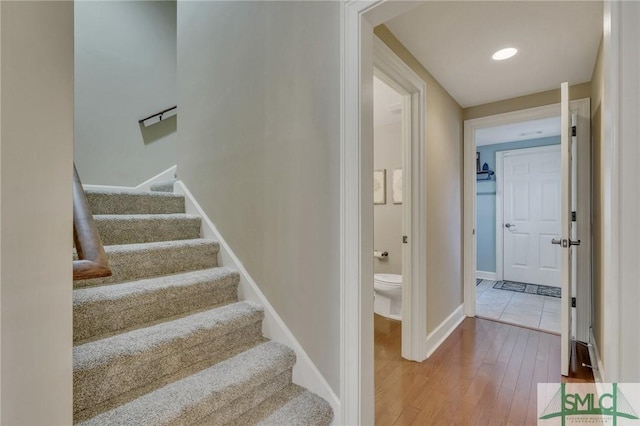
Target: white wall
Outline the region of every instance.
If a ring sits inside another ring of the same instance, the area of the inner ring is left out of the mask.
[[[72,421],[72,203],[71,193],[73,128],[73,2],[20,2],[2,1],[0,5],[1,15],[1,130],[0,177],[1,213],[0,244],[2,248],[0,277],[1,283],[1,400],[3,425],[70,425]]]
[[[175,105],[177,100],[176,63],[176,1],[77,1],[75,5],[75,150],[74,155],[79,174],[84,184],[94,184],[134,186],[176,164],[176,115],[148,128],[140,127],[138,120]]]
[[[389,257],[385,259],[374,259],[374,273],[385,273],[402,274],[402,204],[393,204],[392,193],[392,177],[393,169],[402,169],[402,137],[401,122],[391,124],[374,126],[374,170],[386,169],[386,204],[374,205],[374,249],[388,251]]]
[[[339,320],[339,241],[340,43],[339,2],[185,2],[178,3],[178,86],[180,110],[178,171],[181,177],[335,392],[339,394]]]

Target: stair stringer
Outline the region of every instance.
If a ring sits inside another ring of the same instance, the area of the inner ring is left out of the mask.
[[[262,327],[263,335],[268,338],[288,346],[294,350],[297,357],[297,361],[293,368],[293,382],[310,390],[329,402],[334,412],[332,425],[337,425],[340,418],[340,403],[339,399],[295,337],[261,291],[256,283],[249,274],[220,233],[183,182],[179,179],[174,185],[174,193],[184,195],[186,213],[199,215],[202,219],[202,237],[214,239],[219,242],[218,265],[236,269],[240,273],[239,292],[239,298],[261,304],[264,308],[264,318]]]

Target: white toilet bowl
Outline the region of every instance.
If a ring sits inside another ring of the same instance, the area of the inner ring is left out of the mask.
[[[397,274],[374,274],[374,312],[382,316],[396,320],[401,320],[402,292],[402,276]]]

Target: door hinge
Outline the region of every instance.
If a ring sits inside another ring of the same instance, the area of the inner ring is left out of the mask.
[[[572,297],[571,302],[571,306],[575,308],[577,304],[577,302],[576,297]]]
[[[408,238],[407,236],[403,236],[402,238],[402,242],[405,244],[409,243],[408,242]]]
[[[575,222],[577,221],[577,213],[576,211],[572,211],[571,218],[572,221]]]
[[[576,126],[572,126],[572,136],[577,136],[577,130]]]

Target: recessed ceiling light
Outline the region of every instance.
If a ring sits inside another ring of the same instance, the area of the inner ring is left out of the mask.
[[[498,51],[493,54],[492,59],[497,60],[495,61],[504,60],[512,57],[519,51],[515,48],[505,48]]]

